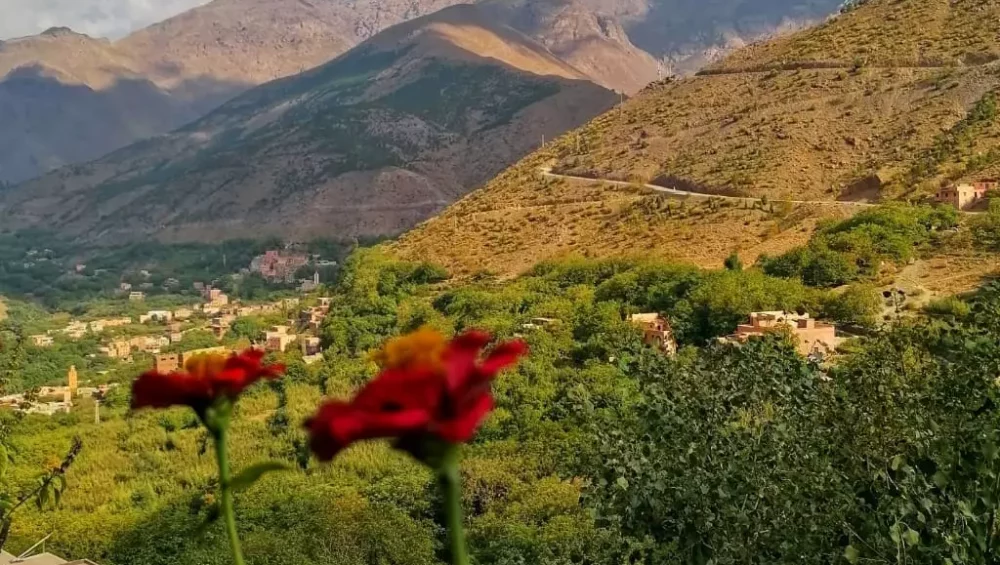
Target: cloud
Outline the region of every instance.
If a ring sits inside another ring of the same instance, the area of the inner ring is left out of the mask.
[[[36,34],[54,26],[70,27],[75,31],[98,37],[119,38],[133,31],[170,17],[193,7],[206,3],[209,0],[0,0],[0,39]]]

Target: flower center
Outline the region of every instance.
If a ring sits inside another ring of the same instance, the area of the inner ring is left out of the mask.
[[[226,362],[226,357],[218,354],[201,354],[196,355],[185,361],[184,367],[187,372],[194,377],[204,379],[220,373],[224,369]]]
[[[437,370],[442,368],[441,358],[446,346],[445,337],[439,332],[428,327],[423,327],[415,332],[390,340],[381,351],[376,352],[371,358],[384,369],[390,369],[423,367]]]

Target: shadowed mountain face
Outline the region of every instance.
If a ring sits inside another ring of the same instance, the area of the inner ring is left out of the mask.
[[[172,133],[132,145],[86,165],[68,167],[0,193],[0,211],[5,226],[49,224],[97,241],[154,236],[174,240],[204,240],[222,237],[278,235],[289,238],[399,233],[433,214],[550,138],[581,124],[612,105],[618,96],[588,81],[584,73],[515,29],[496,24],[486,11],[474,6],[458,6],[389,29],[325,66],[252,89],[191,124]]]
[[[172,92],[164,90],[148,80],[137,78],[123,78],[102,89],[96,89],[84,84],[66,84],[40,66],[25,66],[11,72],[0,84],[0,170],[0,179],[13,182],[33,177],[44,171],[96,158],[139,139],[155,135],[197,118],[234,92],[232,85],[213,83],[182,86],[198,93],[188,100],[181,94],[183,90]],[[219,96],[207,95],[215,89]]]
[[[162,76],[145,72],[142,64],[110,43],[57,27],[38,36],[0,43],[0,136],[0,182],[19,182],[64,165],[93,159],[140,139],[168,131],[195,119],[245,88],[247,84],[220,80],[207,76],[165,81]]]

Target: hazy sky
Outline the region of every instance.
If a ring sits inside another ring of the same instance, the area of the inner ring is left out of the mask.
[[[209,0],[0,0],[0,39],[4,39],[35,34],[55,26],[66,26],[76,31],[97,37],[117,38],[198,5],[205,3]]]

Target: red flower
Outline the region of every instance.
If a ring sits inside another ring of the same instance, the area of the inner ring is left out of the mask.
[[[132,398],[132,408],[163,408],[179,405],[189,406],[201,411],[223,397],[234,399],[245,389],[262,378],[276,378],[284,372],[284,365],[262,365],[263,351],[249,349],[241,353],[227,356],[216,354],[198,355],[185,362],[184,369],[167,374],[154,371],[145,372],[133,383]]]
[[[481,332],[468,332],[446,343],[441,335],[430,330],[421,330],[413,334],[391,341],[377,357],[384,365],[383,371],[362,389],[352,402],[331,401],[323,405],[315,416],[306,422],[312,449],[321,460],[330,460],[340,451],[356,441],[382,437],[406,440],[431,437],[450,443],[462,443],[471,439],[494,405],[490,384],[500,370],[512,365],[528,350],[524,341],[514,341],[501,344],[480,361],[482,351],[490,340],[490,336]]]

